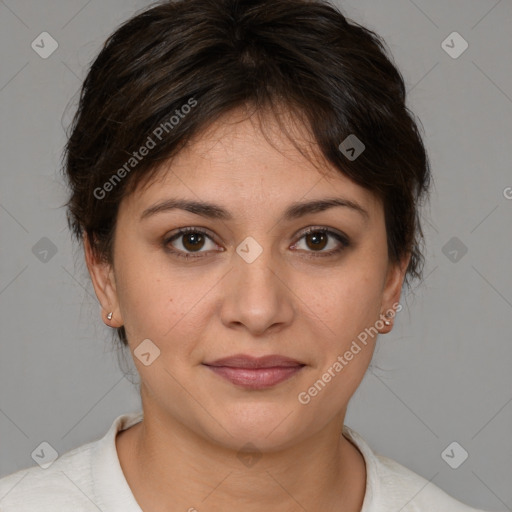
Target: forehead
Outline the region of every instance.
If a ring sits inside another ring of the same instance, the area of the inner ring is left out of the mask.
[[[262,215],[261,206],[283,205],[302,200],[338,196],[360,203],[371,213],[379,210],[380,202],[373,193],[355,183],[337,169],[324,158],[305,127],[289,116],[286,120],[286,130],[297,143],[304,154],[297,148],[271,115],[247,117],[245,111],[237,110],[225,115],[198,134],[173,158],[161,165],[153,179],[124,200],[120,210],[138,214],[150,204],[176,196],[224,204],[234,211],[245,211],[260,207],[255,213]]]

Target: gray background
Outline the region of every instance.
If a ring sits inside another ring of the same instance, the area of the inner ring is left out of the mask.
[[[391,457],[471,506],[493,510],[512,510],[512,335],[512,248],[510,223],[512,216],[512,183],[511,158],[512,106],[512,2],[505,0],[417,0],[349,1],[339,3],[346,15],[385,37],[410,91],[409,105],[423,123],[435,181],[430,207],[424,211],[428,261],[424,282],[406,294],[406,309],[399,314],[392,334],[381,337],[372,366],[350,404],[346,423],[359,432],[376,451]],[[100,309],[79,250],[71,244],[62,206],[68,195],[58,172],[65,135],[75,104],[66,109],[85,75],[86,68],[107,36],[124,20],[149,3],[144,1],[54,0],[0,0],[0,108],[1,112],[0,255],[0,477],[34,464],[30,453],[43,441],[47,441],[60,453],[102,436],[117,415],[140,408],[136,388],[123,376],[111,344],[111,332],[100,319]],[[43,30],[49,32],[60,46],[48,59],[42,59],[30,46]],[[440,455],[455,440],[470,454],[458,469],[452,469]],[[455,30],[470,44],[460,57],[453,59],[440,44]],[[51,240],[57,252],[41,262],[32,249],[44,236]],[[468,247],[465,256],[453,243]]]

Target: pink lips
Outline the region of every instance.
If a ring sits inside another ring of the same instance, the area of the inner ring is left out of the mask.
[[[212,362],[202,363],[214,372],[228,380],[234,384],[250,389],[264,389],[275,385],[289,378],[301,370],[305,365],[293,359],[278,355],[271,355],[260,357],[254,357],[242,354],[220,359]]]

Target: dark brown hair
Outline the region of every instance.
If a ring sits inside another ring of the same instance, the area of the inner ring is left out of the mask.
[[[118,208],[122,199],[152,178],[161,164],[179,152],[185,144],[222,115],[236,108],[251,106],[257,113],[270,112],[279,120],[279,111],[291,113],[309,131],[322,156],[343,174],[377,195],[383,201],[390,259],[396,262],[407,253],[412,254],[405,279],[422,277],[422,234],[418,212],[421,200],[428,191],[430,172],[428,158],[413,115],[405,105],[406,91],[402,76],[387,54],[385,44],[377,34],[350,20],[324,0],[179,0],[159,2],[125,22],[108,38],[85,78],[65,149],[63,171],[72,191],[67,205],[68,226],[79,242],[85,232],[97,257],[112,264],[112,244]],[[355,159],[348,158],[338,147],[351,134],[365,144],[365,150]],[[125,329],[117,329],[122,344],[127,345]]]

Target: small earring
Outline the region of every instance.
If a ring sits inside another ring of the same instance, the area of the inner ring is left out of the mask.
[[[108,313],[107,318],[109,320],[111,320],[113,315],[113,312],[109,312],[111,313]]]
[[[391,321],[390,321],[386,319],[383,321],[384,325],[389,326],[391,325]],[[388,312],[384,315],[387,319],[390,315]]]

